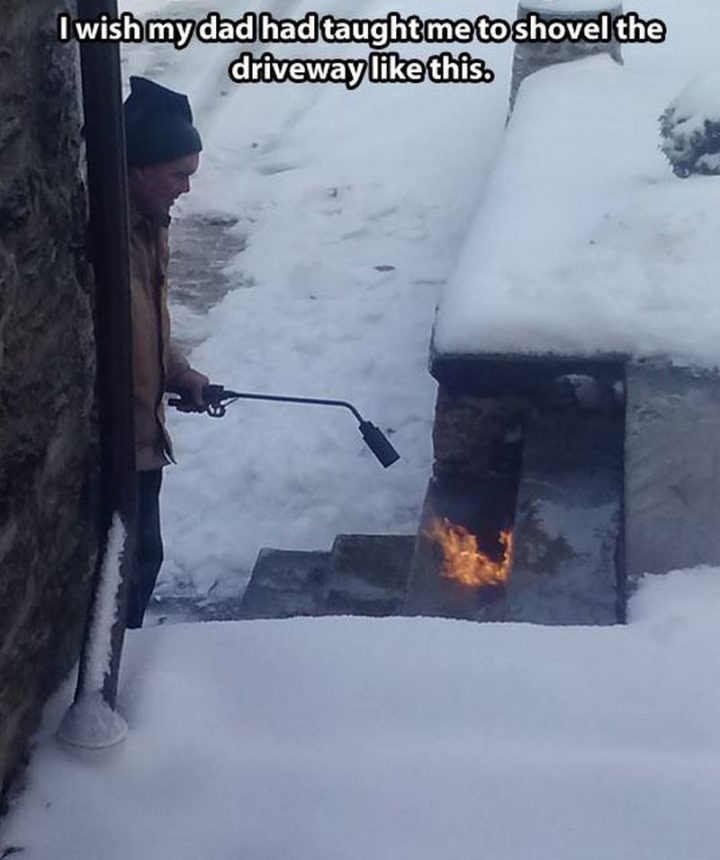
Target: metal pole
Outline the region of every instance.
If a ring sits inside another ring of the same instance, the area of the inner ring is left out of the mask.
[[[73,746],[103,748],[122,740],[128,728],[115,710],[119,667],[124,638],[126,585],[132,568],[136,513],[136,479],[134,455],[132,349],[127,188],[119,47],[115,43],[84,43],[80,46],[87,160],[91,255],[95,278],[95,317],[97,352],[97,385],[102,477],[99,548],[94,587],[83,642],[75,701],[64,717],[59,732],[60,738]],[[78,18],[91,20],[101,15],[118,18],[116,0],[78,0]]]

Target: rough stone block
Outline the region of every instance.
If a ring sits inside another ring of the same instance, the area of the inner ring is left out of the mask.
[[[395,614],[403,600],[415,541],[415,536],[375,535],[339,535],[335,540],[330,556],[329,569],[326,587],[325,611],[329,614],[346,614],[383,616]]]
[[[282,618],[303,615],[323,615],[325,586],[328,570],[328,553],[292,551],[264,548],[260,552],[237,615],[233,616],[239,618]]]
[[[438,391],[433,431],[434,461],[433,474],[438,481],[469,480],[482,480],[492,475],[517,471],[514,453],[520,438],[520,430],[527,406],[525,401],[512,397],[481,397],[452,394],[442,384]]]

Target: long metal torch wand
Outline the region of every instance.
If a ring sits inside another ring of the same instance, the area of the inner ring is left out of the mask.
[[[359,423],[359,429],[366,443],[382,465],[386,468],[398,460],[400,456],[380,429],[370,422],[365,420],[355,406],[347,401],[339,400],[241,392],[226,389],[221,385],[208,385],[203,390],[203,395],[206,405],[206,411],[211,417],[222,418],[225,414],[227,405],[239,399],[248,399],[341,407],[351,411]],[[180,398],[172,398],[167,402],[172,406],[182,406],[186,401]]]

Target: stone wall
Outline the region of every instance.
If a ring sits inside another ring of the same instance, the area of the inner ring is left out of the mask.
[[[437,482],[453,481],[474,483],[490,478],[516,474],[519,468],[519,446],[528,403],[521,398],[509,396],[499,397],[481,397],[465,394],[451,393],[441,384],[438,391],[433,429],[433,447],[434,451],[433,476]]]
[[[98,458],[93,408],[94,354],[91,280],[85,254],[85,197],[81,174],[82,159],[78,61],[75,49],[56,43],[55,16],[68,7],[57,0],[4,0],[0,45],[0,361],[0,784],[3,792],[22,759],[28,736],[37,724],[43,702],[78,656],[95,550],[95,518]]]

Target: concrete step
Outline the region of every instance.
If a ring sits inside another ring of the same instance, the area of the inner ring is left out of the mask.
[[[337,535],[330,554],[328,575],[326,585],[325,612],[329,614],[342,614],[365,615],[380,617],[397,614],[403,601],[415,544],[415,536],[411,535]]]
[[[623,442],[624,431],[622,410],[603,414],[571,410],[532,415],[527,425],[515,521],[513,562],[505,594],[504,620],[564,625],[573,624],[608,625],[623,620],[623,593],[617,559],[622,534]]]
[[[477,588],[460,583],[441,574],[443,555],[436,541],[428,536],[428,529],[433,521],[447,519],[452,523],[463,527],[478,537],[480,546],[494,558],[499,559],[497,538],[500,531],[511,526],[515,505],[517,482],[514,477],[494,476],[482,479],[430,481],[423,506],[418,537],[412,562],[403,614],[414,616],[433,616],[478,621],[499,621],[503,619],[505,588]]]
[[[241,618],[283,618],[295,616],[319,616],[333,614],[347,614],[379,617],[395,614],[402,602],[415,540],[414,536],[372,535],[338,535],[330,552],[303,552],[265,548],[261,550],[245,594],[232,617]]]
[[[325,588],[328,573],[329,553],[320,551],[296,551],[262,548],[258,556],[250,580],[235,617],[240,618],[284,618],[296,616],[311,616],[324,614]]]

